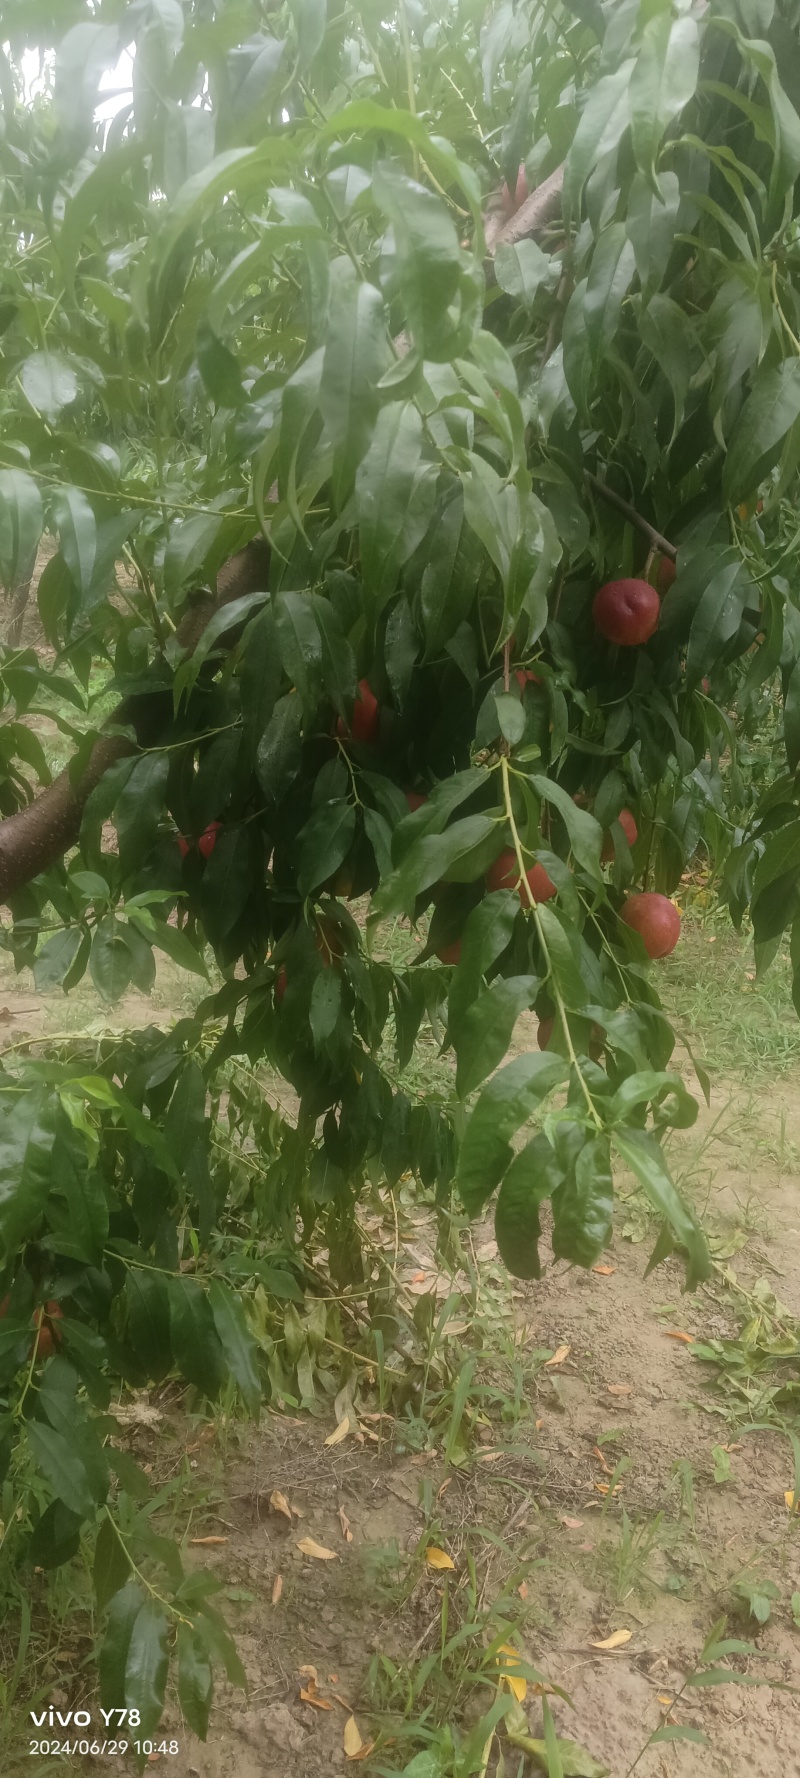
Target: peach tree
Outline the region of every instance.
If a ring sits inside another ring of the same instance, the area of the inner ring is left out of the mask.
[[[474,1217],[493,1201],[499,1252],[520,1277],[539,1276],[540,1205],[549,1200],[554,1255],[591,1266],[611,1237],[614,1164],[638,1179],[663,1223],[651,1264],[678,1251],[691,1287],[708,1273],[706,1240],[670,1178],[662,1137],[696,1118],[651,964],[680,942],[674,890],[700,847],[722,861],[734,918],[751,911],[761,962],[790,927],[800,976],[800,634],[792,509],[800,450],[800,7],[796,0],[568,0],[328,8],[325,0],[231,9],[191,0],[8,1],[1,52],[0,568],[11,629],[1,653],[0,863],[4,947],[41,992],[69,992],[87,975],[105,1003],[153,985],[157,954],[214,983],[192,1016],[111,1040],[7,1046],[0,1063],[0,1443],[14,1559],[55,1568],[94,1536],[98,1604],[108,1614],[100,1681],[157,1723],[173,1645],[186,1717],[204,1733],[214,1658],[236,1662],[207,1588],[153,1532],[138,1473],[105,1420],[115,1378],[142,1385],[176,1369],[206,1395],[235,1386],[255,1409],[263,1330],[241,1284],[301,1299],[299,1247],[316,1236],[340,1290],[362,1280],[358,1196],[409,1174]],[[780,673],[787,771],[744,819],[736,812],[737,719]],[[452,1095],[412,1091],[406,1071],[423,1024],[455,1061]],[[249,1160],[230,1233],[231,1171],[214,1137],[221,1082]],[[298,1106],[290,1117],[236,1084],[237,1058],[282,1075]],[[385,935],[396,921],[418,923],[424,939],[413,967],[396,967]],[[506,1060],[520,1015],[534,1010],[540,1042]],[[41,738],[46,717],[71,753],[54,779]]]

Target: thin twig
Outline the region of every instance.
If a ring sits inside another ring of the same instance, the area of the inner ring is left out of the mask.
[[[677,547],[666,539],[662,534],[637,512],[633,506],[604,482],[590,472],[585,471],[585,480],[594,492],[624,515],[630,523],[649,539],[651,545],[674,562],[677,557]]]

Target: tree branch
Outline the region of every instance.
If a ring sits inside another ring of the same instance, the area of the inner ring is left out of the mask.
[[[493,255],[500,244],[516,245],[521,240],[533,237],[560,213],[564,173],[563,163],[528,196],[516,212],[505,221],[500,213],[490,214],[485,221],[485,238],[488,252]]]
[[[77,784],[71,783],[68,766],[36,799],[0,823],[0,903],[25,885],[77,843],[85,803],[107,769],[119,759],[136,752],[139,745],[152,743],[154,724],[163,705],[163,694],[123,699],[107,720],[106,728],[134,727],[137,743],[122,734],[100,735]],[[267,585],[270,555],[269,546],[261,539],[252,542],[225,563],[218,574],[216,595],[206,594],[189,608],[177,629],[177,640],[191,655],[213,614],[231,601]]]
[[[636,511],[634,507],[605,483],[590,472],[585,471],[585,480],[592,490],[617,510],[650,541],[651,545],[674,562],[677,556],[677,548]]]

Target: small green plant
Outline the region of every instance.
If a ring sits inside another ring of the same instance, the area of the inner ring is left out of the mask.
[[[770,1618],[772,1606],[779,1597],[779,1588],[771,1581],[758,1575],[745,1574],[734,1583],[731,1589],[733,1595],[739,1605],[746,1607],[748,1614],[756,1619],[760,1625],[766,1624]]]
[[[714,1483],[720,1486],[724,1485],[731,1481],[733,1475],[730,1455],[726,1448],[719,1444],[715,1444],[712,1449],[713,1469],[713,1477]]]

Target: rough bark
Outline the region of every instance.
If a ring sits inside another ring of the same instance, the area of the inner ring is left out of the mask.
[[[151,740],[156,707],[163,703],[163,693],[154,697],[124,699],[107,720],[106,728],[134,727],[137,743],[124,735],[111,733],[99,736],[79,780],[72,784],[67,767],[37,798],[0,824],[0,903],[52,864],[77,842],[83,810],[89,796],[109,766]],[[256,540],[227,561],[218,574],[216,595],[206,594],[189,607],[177,629],[177,639],[189,654],[193,651],[212,616],[220,607],[268,585],[269,547],[263,540]]]

